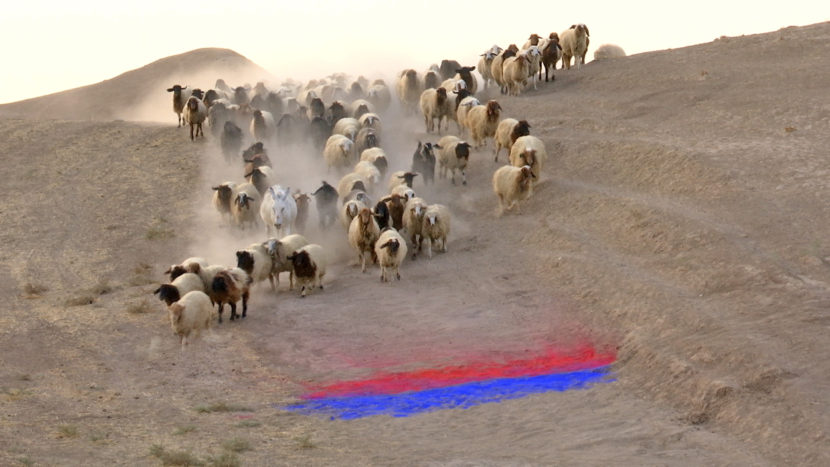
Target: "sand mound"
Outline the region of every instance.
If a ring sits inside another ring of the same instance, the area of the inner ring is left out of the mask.
[[[170,95],[165,89],[176,83],[206,90],[212,88],[217,78],[223,78],[229,85],[253,84],[258,80],[269,81],[272,77],[268,72],[238,53],[228,49],[216,48],[203,48],[164,58],[99,83],[0,106],[0,115],[41,119],[88,120],[104,120],[121,119],[133,121],[166,121],[174,119]]]

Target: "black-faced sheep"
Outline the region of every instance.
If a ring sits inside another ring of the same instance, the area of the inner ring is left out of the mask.
[[[315,150],[320,151],[323,149],[328,138],[331,134],[331,127],[326,119],[322,117],[314,117],[309,124],[309,136]]]
[[[499,197],[499,206],[498,215],[500,215],[506,210],[510,210],[518,202],[527,199],[532,195],[533,185],[532,181],[533,175],[530,166],[516,167],[511,165],[507,165],[495,170],[493,177],[493,187],[494,193]]]
[[[260,141],[267,141],[274,137],[276,133],[276,123],[270,112],[256,109],[253,113],[253,116],[250,125],[250,132],[254,139]]]
[[[320,227],[324,229],[331,225],[337,217],[337,206],[338,194],[336,189],[325,181],[323,181],[321,186],[311,194],[315,200],[315,204],[319,218]]]
[[[295,221],[295,227],[300,232],[305,232],[305,228],[307,221],[310,208],[310,198],[308,194],[298,192],[293,195],[297,206],[297,215]]]
[[[278,287],[280,282],[279,277],[280,273],[285,272],[289,272],[289,290],[293,290],[294,286],[294,277],[293,266],[288,257],[301,247],[309,244],[306,238],[298,234],[291,234],[280,239],[270,238],[263,243],[271,259],[272,265],[272,274]]]
[[[360,211],[352,220],[349,227],[348,236],[348,240],[351,247],[356,250],[358,257],[358,262],[361,266],[361,271],[365,273],[366,267],[366,253],[370,255],[373,262],[377,262],[373,247],[380,233],[378,224],[369,208],[364,207]]]
[[[460,79],[464,81],[466,85],[466,89],[472,94],[475,94],[477,91],[477,81],[471,72],[477,68],[474,66],[467,66],[465,67],[460,67],[455,70],[457,74],[454,76],[456,79]]]
[[[242,312],[241,317],[245,318],[247,314],[247,306],[252,279],[246,272],[239,268],[227,268],[216,273],[213,278],[209,294],[208,294],[212,301],[218,305],[218,323],[222,322],[223,307],[225,303],[229,304],[231,311],[230,320],[237,319],[236,303],[242,299]]]
[[[538,138],[534,136],[528,135],[517,138],[510,150],[509,160],[511,165],[518,167],[529,165],[534,177],[534,183],[540,179],[542,167],[547,159],[547,155],[544,143]]]
[[[233,122],[229,120],[224,122],[224,127],[222,131],[220,143],[223,155],[226,161],[230,162],[233,158],[237,157],[241,149],[242,145],[243,131]]]
[[[211,188],[215,191],[212,198],[212,203],[215,208],[220,214],[222,218],[227,220],[228,224],[232,221],[231,206],[235,196],[236,183],[228,181]]]
[[[170,281],[173,281],[181,275],[189,272],[198,274],[201,269],[208,267],[208,263],[206,259],[199,257],[190,257],[178,264],[171,265],[168,269],[164,271],[164,274],[169,274]]]
[[[447,60],[445,59],[440,62],[439,70],[442,80],[446,80],[454,76],[457,72],[457,70],[462,67],[459,62],[455,60]]]
[[[361,153],[360,158],[361,161],[369,161],[378,168],[382,176],[385,175],[388,168],[388,160],[385,151],[381,148],[376,147],[366,149]]]
[[[191,291],[205,291],[204,284],[200,277],[196,274],[191,272],[186,272],[176,277],[171,283],[166,284],[162,284],[152,293],[158,295],[160,300],[165,302],[168,306],[175,302],[180,300],[184,295]]]
[[[375,244],[374,250],[377,257],[381,272],[380,280],[383,282],[391,281],[394,273],[395,279],[400,280],[399,266],[407,255],[407,248],[405,240],[395,229],[389,228],[382,232]]]
[[[261,200],[268,188],[274,184],[274,173],[272,168],[268,166],[262,166],[254,168],[251,172],[244,174],[244,176],[249,183],[253,184],[259,194]]]
[[[439,170],[441,178],[446,178],[449,170],[451,173],[451,182],[455,186],[455,174],[456,170],[460,171],[463,185],[467,185],[466,174],[466,169],[469,159],[471,146],[470,144],[453,135],[447,135],[440,139],[438,143],[439,150],[437,158],[440,170]]]
[[[182,350],[184,350],[188,344],[191,334],[198,336],[203,329],[210,329],[212,322],[212,307],[210,298],[204,292],[198,291],[191,291],[186,294],[179,300],[168,307],[169,318],[174,334],[179,336]]]
[[[530,124],[525,120],[518,121],[512,118],[505,118],[498,125],[494,139],[495,145],[495,157],[494,159],[497,163],[499,154],[501,148],[505,148],[509,151],[516,139],[522,136],[529,135]]]
[[[250,276],[253,285],[266,279],[269,281],[272,290],[276,290],[273,268],[273,261],[265,244],[259,243],[253,243],[247,249],[236,251],[237,263],[237,267],[246,272]]]
[[[301,287],[301,297],[305,297],[309,293],[316,287],[323,289],[322,279],[325,275],[327,261],[323,247],[317,244],[309,244],[299,249],[287,258],[291,263],[298,283]]]
[[[388,182],[388,186],[390,193],[399,185],[404,185],[412,189],[413,182],[418,173],[416,172],[396,171],[390,175]]]
[[[187,86],[182,87],[181,85],[176,84],[166,90],[173,93],[173,111],[177,114],[178,126],[176,127],[181,127],[185,122],[182,115],[184,109],[185,103],[190,96],[189,92],[184,92],[187,88]]]
[[[373,213],[380,229],[382,231],[390,225],[390,214],[389,209],[387,203],[382,200],[377,202],[374,208]]]
[[[334,101],[329,107],[327,113],[327,118],[331,127],[333,127],[340,119],[348,117],[345,107],[342,102],[338,101]]]

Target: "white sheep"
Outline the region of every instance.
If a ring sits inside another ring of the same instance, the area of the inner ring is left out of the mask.
[[[354,173],[361,175],[366,183],[366,188],[369,192],[373,192],[379,184],[382,176],[380,171],[376,165],[373,162],[360,160],[354,167]]]
[[[364,202],[358,199],[353,199],[344,203],[340,211],[340,219],[346,230],[348,230],[350,226],[352,221],[362,209],[368,207]]]
[[[349,113],[353,118],[358,119],[363,115],[367,113],[375,113],[374,105],[370,102],[366,100],[361,98],[362,99],[357,99],[351,102],[350,107]]]
[[[542,62],[542,48],[547,46],[547,39],[542,39],[539,46],[533,45],[522,52],[528,57],[529,63],[528,76],[532,84],[534,90],[537,90],[538,75],[540,75]]]
[[[432,259],[432,246],[440,240],[440,247],[442,252],[447,252],[447,238],[450,233],[450,213],[446,206],[439,204],[434,204],[428,206],[423,217],[419,250],[420,250],[424,241],[428,241],[427,257]]]
[[[547,154],[544,143],[538,138],[532,135],[528,135],[517,138],[510,150],[509,161],[511,165],[518,167],[529,165],[533,174],[534,183],[539,181],[543,164],[547,161]]]
[[[396,84],[396,91],[401,104],[401,108],[407,113],[415,113],[419,102],[420,95],[423,90],[417,72],[413,69],[409,69],[402,71]]]
[[[467,128],[470,130],[471,135],[475,147],[483,147],[486,143],[486,139],[494,137],[502,108],[496,100],[491,100],[485,105],[480,105],[472,107],[469,111],[466,117]]]
[[[417,180],[420,174],[416,172],[406,171],[396,171],[389,175],[388,185],[389,193],[393,193],[396,188],[397,187],[402,185],[411,188],[415,185],[415,180]]]
[[[323,289],[322,280],[326,273],[327,258],[323,247],[317,244],[308,244],[298,249],[287,258],[291,263],[298,284],[301,288],[301,297],[305,297],[309,293],[316,287]]]
[[[338,183],[337,192],[341,199],[345,198],[354,189],[362,189],[365,191],[368,187],[368,182],[361,173],[352,172],[343,176]],[[364,188],[360,188],[361,185]]]
[[[438,132],[440,135],[441,129],[441,121],[449,118],[450,110],[448,95],[448,91],[444,87],[436,89],[432,88],[424,90],[420,97],[420,108],[423,115],[427,133],[435,131],[435,120],[438,120]]]
[[[254,284],[261,282],[267,279],[269,281],[272,290],[276,290],[275,280],[273,270],[273,261],[266,246],[262,243],[255,243],[250,245],[245,249],[236,252],[237,262],[237,267],[246,272],[251,278]]]
[[[369,128],[374,129],[377,134],[380,134],[382,131],[382,123],[381,119],[379,115],[373,112],[369,112],[362,115],[358,118],[358,122],[362,128]]]
[[[603,44],[596,49],[594,53],[594,60],[600,60],[625,57],[626,55],[625,51],[619,46],[615,44]]]
[[[352,141],[356,141],[358,133],[362,127],[358,119],[350,117],[346,117],[338,120],[337,121],[332,129],[332,135],[344,135]]]
[[[492,74],[491,67],[494,58],[503,50],[499,47],[494,45],[491,49],[482,54],[480,59],[476,68],[483,79],[484,85],[484,89],[486,90],[491,81],[495,81]]]
[[[468,123],[467,118],[470,109],[481,104],[480,100],[473,96],[467,96],[460,101],[457,107],[456,114],[456,120],[458,124],[461,136],[466,133]]]
[[[494,159],[497,163],[499,154],[501,148],[505,148],[509,151],[516,139],[529,134],[530,126],[526,120],[519,121],[512,118],[505,118],[498,125],[494,139],[495,145],[495,155]]]
[[[414,190],[406,185],[398,185],[393,188],[390,192],[390,196],[398,195],[399,197],[403,198],[405,202],[417,196],[414,191]]]
[[[271,271],[277,287],[279,287],[279,275],[283,272],[289,272],[289,290],[293,290],[294,286],[294,274],[292,262],[288,258],[297,250],[304,246],[309,244],[308,240],[303,236],[299,234],[291,234],[280,239],[270,238],[261,244],[265,247],[271,259],[272,269]]]
[[[404,210],[402,222],[403,226],[410,238],[410,242],[413,246],[413,259],[420,249],[421,240],[420,242],[423,221],[423,217],[428,206],[425,200],[419,197],[413,197],[407,201]]]
[[[183,114],[185,122],[189,124],[190,128],[190,139],[193,141],[196,137],[200,136],[204,137],[202,127],[202,123],[207,119],[207,108],[200,98],[191,95],[187,100],[184,107]]]
[[[252,183],[246,182],[241,184],[237,185],[231,207],[231,212],[234,222],[239,228],[244,229],[246,225],[253,227],[257,224],[257,218],[260,211],[261,196],[256,187]]]
[[[293,229],[297,214],[297,207],[296,202],[290,192],[290,188],[284,188],[279,185],[274,185],[268,189],[260,206],[260,215],[266,227],[266,234],[270,235],[272,226],[276,229],[277,236],[280,237],[291,234]]]
[[[191,291],[186,294],[179,300],[169,305],[168,310],[171,326],[175,335],[180,337],[181,350],[184,350],[188,344],[190,335],[198,336],[203,329],[210,329],[212,322],[213,310],[210,298],[203,291]]]
[[[231,206],[235,197],[235,193],[236,183],[228,181],[211,188],[214,192],[212,198],[212,203],[214,207],[219,213],[223,220],[225,220],[230,224],[233,218],[231,211]]]
[[[257,109],[253,113],[249,127],[250,133],[256,141],[267,141],[274,137],[276,133],[276,123],[273,116],[270,112]]]
[[[438,142],[438,149],[437,160],[440,169],[439,174],[441,178],[446,178],[449,170],[451,173],[451,182],[455,185],[455,174],[456,170],[460,171],[463,185],[467,185],[466,173],[466,169],[469,159],[471,145],[470,144],[453,135],[448,135],[441,138]]]
[[[504,94],[506,90],[504,79],[504,60],[513,56],[519,51],[518,47],[514,44],[510,44],[507,49],[504,50],[494,58],[491,64],[491,74],[494,80],[500,87],[502,93]]]
[[[177,276],[171,283],[166,284],[162,284],[152,293],[158,295],[160,300],[165,302],[168,306],[177,301],[187,293],[191,291],[205,291],[204,284],[201,279],[196,273],[188,272]]]
[[[365,273],[366,267],[366,254],[370,255],[373,262],[377,262],[373,247],[380,234],[379,227],[372,212],[369,208],[363,208],[352,220],[348,230],[348,239],[350,246],[356,250],[358,254],[358,262],[361,266],[361,271]]]
[[[402,236],[393,228],[387,228],[380,235],[375,243],[374,250],[381,269],[381,275],[380,280],[383,282],[391,281],[393,273],[396,280],[400,280],[399,266],[407,255],[407,247],[406,242]]]
[[[378,111],[384,112],[389,108],[391,101],[391,94],[387,85],[382,79],[379,79],[374,81],[372,85],[369,87],[366,99],[373,104]]]
[[[499,197],[499,216],[506,210],[510,210],[519,201],[525,200],[532,195],[533,185],[531,181],[533,175],[530,166],[517,167],[510,165],[505,165],[495,171],[493,177],[493,187],[494,193]]]
[[[570,69],[571,65],[571,58],[573,57],[576,68],[579,69],[584,62],[589,42],[589,30],[585,24],[580,23],[573,25],[568,29],[560,34],[560,44],[562,48],[562,58],[563,68]]]
[[[350,166],[355,162],[356,156],[356,147],[354,142],[345,136],[338,134],[334,134],[328,138],[323,153],[324,159],[329,169],[333,168],[342,170]]]
[[[530,58],[528,54],[524,53],[518,53],[515,57],[511,57],[505,60],[504,65],[504,73],[503,80],[507,88],[509,95],[518,96],[523,88],[526,86],[530,71]]]

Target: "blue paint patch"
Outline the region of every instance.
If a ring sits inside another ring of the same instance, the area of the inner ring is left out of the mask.
[[[502,378],[468,383],[447,387],[387,395],[376,395],[324,398],[282,407],[282,409],[308,415],[321,415],[336,419],[350,420],[377,415],[388,415],[396,417],[404,417],[420,413],[443,409],[458,408],[464,409],[483,404],[524,397],[531,394],[574,389],[585,389],[596,383],[613,381],[609,376],[609,365],[593,369],[548,375],[514,378]]]

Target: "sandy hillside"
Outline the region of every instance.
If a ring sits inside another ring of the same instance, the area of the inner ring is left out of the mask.
[[[533,197],[516,212],[497,218],[490,179],[495,168],[491,146],[472,154],[466,188],[445,181],[420,189],[421,197],[448,205],[454,216],[448,253],[403,263],[400,283],[380,284],[376,267],[361,275],[339,227],[322,233],[312,218],[306,235],[329,248],[332,260],[324,289],[302,300],[282,282],[278,295],[262,284],[254,288],[247,319],[218,326],[182,353],[161,303],[151,295],[167,266],[197,253],[215,263],[232,264],[235,251],[265,237],[264,229],[243,233],[223,225],[209,203],[212,183],[241,179],[241,165],[225,163],[213,138],[191,143],[168,107],[169,67],[139,69],[159,82],[147,99],[161,101],[163,123],[134,123],[125,115],[102,116],[110,82],[0,107],[0,152],[3,156],[0,295],[9,305],[0,317],[3,351],[0,355],[0,465],[157,465],[163,462],[262,465],[613,465],[830,465],[830,364],[826,358],[830,321],[830,219],[827,150],[830,145],[830,23],[751,36],[722,38],[707,44],[591,63],[515,98],[497,96],[506,116],[528,119],[550,156]],[[349,421],[288,413],[278,408],[296,401],[305,383],[358,379],[378,369],[398,370],[445,365],[461,354],[506,358],[546,346],[566,346],[586,341],[617,354],[612,381],[583,391],[551,392],[503,402],[401,417],[376,416]],[[282,182],[307,191],[333,179],[316,156],[295,148],[272,151]],[[407,168],[416,139],[427,140],[420,118],[384,115],[383,143],[396,168]],[[78,113],[45,114],[83,90],[85,105]]]

